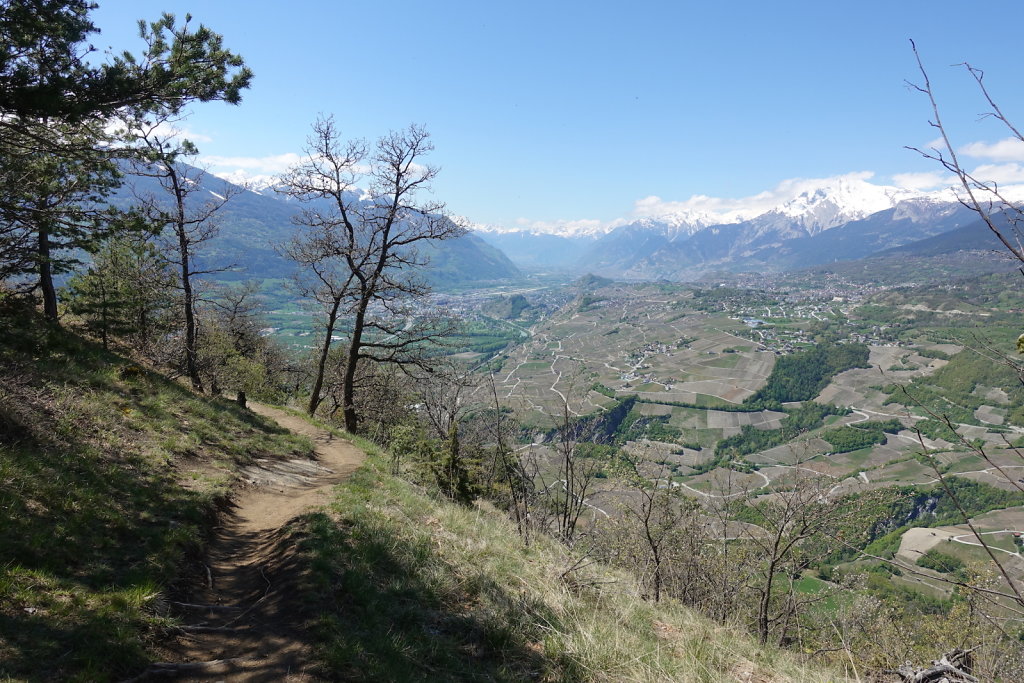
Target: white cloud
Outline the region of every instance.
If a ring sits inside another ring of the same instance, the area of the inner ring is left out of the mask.
[[[916,191],[929,191],[930,196],[946,198],[952,200],[956,198],[967,198],[959,181],[955,175],[938,171],[928,172],[897,174],[893,176],[893,182],[900,187]],[[1024,200],[1024,164],[1013,163],[1003,164],[984,164],[968,171],[972,177],[983,183],[996,183],[1001,195],[1014,201]],[[980,196],[988,198],[988,193],[982,192]]]
[[[956,182],[956,178],[947,173],[936,171],[930,172],[915,172],[896,174],[892,176],[893,183],[898,187],[911,190],[922,191],[948,187]]]
[[[303,157],[296,153],[289,152],[283,154],[258,157],[232,156],[224,156],[212,155],[200,157],[199,161],[210,168],[228,173],[238,171],[246,171],[252,174],[276,174],[284,172],[290,167],[302,161]]]
[[[276,178],[298,164],[310,161],[310,157],[292,152],[258,157],[207,155],[199,157],[198,162],[215,175],[235,183],[264,187],[273,184]],[[371,171],[370,165],[356,164],[350,168],[356,176],[365,175]],[[424,172],[426,167],[413,165],[413,172]]]
[[[163,140],[168,140],[180,138],[186,139],[194,143],[209,143],[213,141],[212,137],[168,121],[162,121],[154,125],[146,126],[142,129],[150,136]],[[105,127],[106,132],[113,134],[123,133],[129,128],[125,121],[113,120],[107,123]]]
[[[795,178],[783,180],[771,190],[740,198],[724,198],[705,195],[694,195],[684,201],[669,201],[653,195],[634,202],[633,215],[637,217],[663,218],[667,216],[676,216],[683,220],[733,222],[759,215],[779,206],[801,194],[843,183],[855,183],[867,181],[875,175],[872,171],[862,171],[824,178]]]
[[[1007,162],[1024,161],[1024,141],[1011,137],[993,143],[977,142],[968,143],[960,148],[959,152],[967,156],[1001,162]]]
[[[1005,164],[987,164],[979,166],[971,172],[972,176],[982,182],[994,182],[1000,184],[1007,184],[1024,183],[1024,166],[1017,163],[1009,163]]]
[[[212,137],[195,131],[188,128],[177,127],[172,124],[161,124],[157,129],[157,133],[163,136],[170,137],[181,137],[195,143],[209,143],[213,141]]]

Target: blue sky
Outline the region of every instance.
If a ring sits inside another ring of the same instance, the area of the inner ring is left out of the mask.
[[[976,9],[962,2],[907,0],[840,2],[501,2],[391,1],[378,3],[316,0],[268,1],[99,0],[97,48],[138,49],[134,21],[168,11],[182,16],[187,12],[225,36],[225,44],[243,56],[256,75],[238,108],[216,103],[198,106],[185,124],[212,170],[272,174],[301,151],[311,122],[320,113],[332,113],[345,135],[369,138],[416,121],[431,130],[436,148],[432,161],[442,167],[434,192],[454,212],[477,222],[508,226],[608,221],[637,214],[639,204],[684,203],[695,194],[736,199],[779,187],[782,181],[869,172],[873,182],[925,185],[920,174],[938,170],[902,147],[926,145],[936,137],[926,100],[903,83],[918,76],[908,40],[914,38],[929,68],[957,146],[973,144],[970,164],[993,166],[993,178],[1024,181],[1024,145],[990,146],[1008,136],[990,121],[977,120],[984,107],[965,72],[949,66],[966,60],[986,70],[986,81],[1008,113],[1024,122],[1023,55],[1014,30],[1024,23],[1024,3],[996,0]]]

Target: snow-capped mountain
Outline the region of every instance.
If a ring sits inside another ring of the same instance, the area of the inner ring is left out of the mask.
[[[777,216],[792,224],[801,226],[811,233],[837,226],[895,206],[909,199],[930,197],[936,194],[871,183],[864,178],[865,174],[852,174],[835,178],[787,181],[778,188],[738,200],[722,200],[699,196],[682,203],[676,202],[663,203],[655,196],[637,202],[636,215],[605,222],[595,220],[538,222],[514,226],[474,225],[476,231],[490,234],[515,233],[546,234],[572,238],[601,236],[627,225],[652,228],[671,236],[690,235],[712,226],[735,224],[751,221],[763,215],[768,223]],[[948,200],[956,200],[947,193]]]
[[[764,214],[764,216],[780,216],[813,234],[895,207],[902,201],[922,197],[922,193],[895,187],[872,184],[862,179],[845,177],[837,179],[827,186],[805,191]]]
[[[927,193],[867,182],[866,174],[853,174],[833,179],[790,181],[777,189],[742,200],[711,200],[703,197],[692,203],[714,205],[712,210],[671,203],[649,202],[643,206],[646,216],[609,222],[586,232],[549,230],[527,230],[486,233],[483,237],[503,249],[513,260],[525,265],[562,266],[614,277],[682,279],[714,269],[773,270],[862,257],[961,227],[975,217],[958,203],[952,190]],[[657,212],[659,205],[669,210]]]
[[[280,182],[279,176],[273,175],[253,175],[241,170],[237,170],[232,172],[220,172],[211,174],[234,185],[245,188],[258,194],[262,194],[266,191],[276,187]]]
[[[794,234],[802,232],[811,235],[890,209],[910,200],[939,201],[944,204],[955,202],[955,197],[949,191],[929,193],[870,183],[860,173],[830,179],[790,182],[796,191],[791,193],[777,190],[756,195],[747,199],[731,202],[719,212],[687,210],[658,214],[646,220],[661,224],[671,229],[662,231],[676,235],[683,233],[693,234],[709,227],[746,223],[760,231],[785,230]]]

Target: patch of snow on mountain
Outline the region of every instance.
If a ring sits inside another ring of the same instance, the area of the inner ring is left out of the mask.
[[[229,172],[212,172],[210,173],[228,182],[247,189],[257,193],[261,193],[276,186],[279,182],[278,177],[273,175],[257,174],[250,174],[240,169]]]
[[[628,221],[614,221],[609,223],[591,219],[574,220],[538,221],[530,221],[521,219],[513,226],[476,223],[469,222],[470,229],[478,232],[503,234],[514,233],[533,235],[550,235],[569,238],[579,238],[598,237],[606,234],[618,226]]]

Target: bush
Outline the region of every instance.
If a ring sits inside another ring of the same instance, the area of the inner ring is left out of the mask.
[[[745,400],[743,404],[770,406],[788,402],[812,400],[826,386],[836,374],[850,369],[868,367],[869,349],[865,344],[838,344],[818,346],[812,349],[781,357],[777,361],[763,388]]]
[[[916,564],[919,566],[943,573],[952,573],[960,571],[964,568],[964,564],[962,560],[958,558],[939,551],[933,548],[922,555],[917,559]]]

